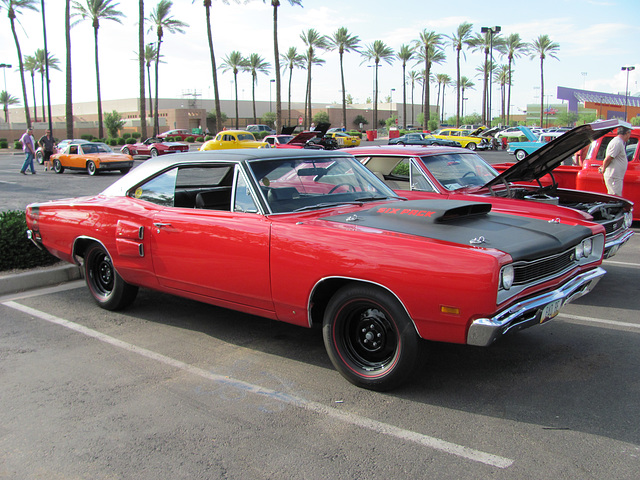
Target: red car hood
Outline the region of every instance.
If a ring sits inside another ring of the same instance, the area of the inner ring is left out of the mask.
[[[311,139],[316,137],[320,132],[316,132],[310,131],[312,132],[302,132],[298,134],[289,142],[285,145],[296,145],[303,146]]]

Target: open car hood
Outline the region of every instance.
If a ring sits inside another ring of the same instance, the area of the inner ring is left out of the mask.
[[[541,147],[487,183],[483,187],[489,187],[506,182],[524,182],[536,180],[549,173],[573,154],[619,126],[632,127],[628,123],[618,119],[614,119],[583,125],[576,127]]]
[[[318,132],[314,131],[308,132],[310,131],[306,131],[298,134],[287,143],[287,145],[299,145],[304,146],[309,140],[318,136]]]

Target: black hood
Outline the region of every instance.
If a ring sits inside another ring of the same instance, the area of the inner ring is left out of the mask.
[[[593,141],[605,135],[619,126],[631,127],[629,123],[617,119],[582,125],[574,128],[538,149],[487,183],[484,187],[489,187],[506,182],[524,182],[536,180],[549,173],[576,152],[587,146]]]
[[[526,217],[491,212],[491,204],[487,203],[446,200],[416,200],[412,201],[388,203],[360,212],[323,217],[323,220],[408,234],[482,248],[494,248],[510,254],[514,261],[536,259],[565,251],[575,245],[581,240],[591,235],[591,230],[585,227],[562,224]]]

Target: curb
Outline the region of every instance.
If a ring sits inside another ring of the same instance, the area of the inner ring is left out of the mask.
[[[48,286],[54,285],[82,278],[81,270],[79,266],[70,264],[16,274],[0,277],[0,295],[11,294]]]

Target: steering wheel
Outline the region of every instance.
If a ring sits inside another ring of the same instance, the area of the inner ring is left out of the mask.
[[[356,191],[355,187],[351,184],[345,183],[340,183],[336,185],[329,191],[329,194],[333,193],[336,190],[340,187],[344,186],[348,188],[350,192],[356,192]]]
[[[477,174],[473,171],[469,171],[465,173],[462,177],[463,178],[467,177],[468,176],[472,176],[477,177]]]

